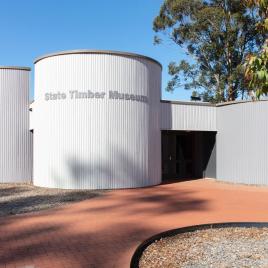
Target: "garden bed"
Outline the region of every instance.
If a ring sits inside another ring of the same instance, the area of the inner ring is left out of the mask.
[[[228,228],[228,224],[221,225],[211,225],[212,229],[207,226],[196,227],[188,227],[191,229],[184,228],[170,231],[170,232],[159,234],[159,238],[155,237],[150,239],[137,250],[132,260],[132,267],[149,268],[163,267],[164,268],[199,268],[216,267],[220,268],[243,267],[257,267],[268,268],[268,224],[263,224],[247,223],[243,227],[243,223],[231,224]]]

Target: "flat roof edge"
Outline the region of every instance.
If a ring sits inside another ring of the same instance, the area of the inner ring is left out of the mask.
[[[220,107],[229,105],[233,105],[247,103],[255,103],[268,101],[268,99],[264,99],[262,100],[243,100],[233,101],[221,103],[216,104],[217,107]]]
[[[31,71],[31,68],[29,67],[15,66],[0,66],[0,69],[5,69],[14,70],[18,70]]]
[[[160,100],[160,103],[166,103],[182,105],[186,105],[203,106],[216,107],[220,107],[230,105],[240,104],[245,103],[253,103],[264,102],[268,101],[268,98],[266,101],[266,99],[264,100],[258,100],[254,101],[250,100],[236,101],[221,103],[215,104],[207,102],[200,102],[182,101],[176,101],[164,100]],[[31,100],[30,104],[33,104],[35,101],[36,100]],[[0,68],[1,70],[1,65]]]
[[[172,104],[185,105],[202,106],[216,107],[216,105],[212,103],[207,102],[203,102],[187,101],[176,101],[164,100],[160,100],[161,103],[168,103]]]
[[[97,50],[83,49],[79,49],[77,50],[70,50],[62,51],[46,54],[37,58],[34,60],[34,64],[46,58],[57,56],[67,55],[74,54],[103,54],[114,55],[130,57],[142,58],[153,62],[159,65],[161,68],[162,70],[162,64],[156,60],[150,57],[134,53],[120,51],[106,50]]]
[[[202,106],[219,107],[231,105],[234,105],[246,103],[255,103],[268,101],[268,99],[264,99],[262,100],[242,100],[234,101],[219,103],[215,104],[207,102],[203,102],[187,101],[180,101],[164,100],[160,100],[161,103],[166,103],[182,105],[187,105]]]

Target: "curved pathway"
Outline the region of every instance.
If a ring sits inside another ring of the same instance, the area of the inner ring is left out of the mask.
[[[226,184],[210,180],[197,180],[192,181],[168,184],[148,188],[138,189],[109,191],[103,196],[62,207],[41,212],[0,218],[0,267],[55,268],[69,267],[76,268],[84,267],[101,268],[111,267],[120,268],[129,267],[130,259],[137,246],[147,238],[157,233],[171,229],[189,225],[208,223],[232,221],[268,221],[268,187],[255,187]]]

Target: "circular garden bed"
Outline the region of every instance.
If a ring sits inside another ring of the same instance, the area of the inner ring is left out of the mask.
[[[268,267],[268,223],[225,223],[221,224],[214,224],[194,226],[176,229],[152,237],[139,246],[134,255],[131,262],[131,268],[156,268],[160,267],[167,268],[198,268],[217,267],[221,268],[238,267]]]

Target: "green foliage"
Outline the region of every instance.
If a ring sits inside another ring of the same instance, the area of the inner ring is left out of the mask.
[[[192,97],[199,97],[199,95],[197,91],[193,91],[192,93]]]
[[[268,38],[263,46],[263,47],[259,53],[249,55],[245,65],[246,66],[245,77],[249,88],[255,93],[255,97],[259,100],[262,95],[268,95]],[[256,28],[259,32],[264,33],[267,38],[268,31],[268,0],[247,0],[246,3],[251,8],[258,8],[259,13],[261,20],[256,24]]]
[[[245,74],[248,81],[249,87],[254,91],[255,91],[256,98],[258,99],[263,95],[267,95],[268,93],[268,47],[266,46],[265,46],[260,54],[255,56],[250,56],[250,57],[247,63],[246,73]]]
[[[258,31],[255,26],[260,20],[260,16],[256,10],[248,8],[243,1],[237,0],[165,0],[160,10],[159,14],[154,21],[153,28],[155,32],[169,38],[176,44],[185,50],[187,54],[194,60],[190,62],[183,60],[177,63],[172,61],[169,65],[169,73],[172,78],[167,86],[167,90],[171,91],[182,86],[186,89],[201,91],[201,95],[204,100],[212,102],[219,102],[231,100],[235,100],[238,96],[246,94],[248,89],[244,82],[244,62],[248,53],[252,53],[258,50],[263,42],[264,38],[264,34]],[[161,40],[158,35],[155,43],[159,44]]]

